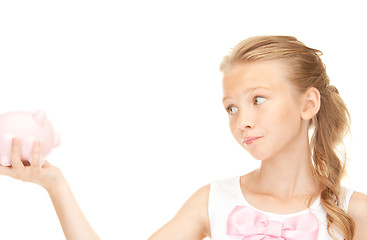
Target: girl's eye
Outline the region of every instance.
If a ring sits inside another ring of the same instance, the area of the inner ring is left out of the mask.
[[[234,106],[230,106],[227,108],[227,112],[231,115],[232,115],[238,111],[238,109]]]
[[[260,96],[257,96],[253,99],[255,100],[255,104],[258,105],[262,103],[266,100],[265,98]]]

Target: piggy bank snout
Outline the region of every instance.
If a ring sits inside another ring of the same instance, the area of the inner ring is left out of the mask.
[[[60,145],[60,137],[58,133],[55,133],[54,140],[54,145],[52,146],[57,147]]]

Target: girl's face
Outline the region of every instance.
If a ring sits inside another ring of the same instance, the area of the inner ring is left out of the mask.
[[[276,61],[267,61],[263,62],[247,63],[234,65],[224,76],[223,81],[223,104],[228,113],[231,132],[238,143],[242,146],[256,159],[264,160],[273,157],[282,152],[292,149],[301,137],[302,129],[302,120],[301,116],[302,108],[299,99],[300,94],[296,90],[294,86],[287,79],[287,69],[284,63]]]

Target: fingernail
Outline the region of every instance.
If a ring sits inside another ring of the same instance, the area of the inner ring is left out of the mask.
[[[17,145],[18,143],[17,139],[14,138],[12,142],[13,145]]]
[[[38,141],[36,141],[35,144],[36,147],[39,147],[40,146],[40,142]]]

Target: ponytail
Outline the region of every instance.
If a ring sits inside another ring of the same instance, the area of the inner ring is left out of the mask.
[[[345,149],[343,145],[343,139],[346,134],[350,132],[350,115],[346,106],[339,94],[338,90],[333,85],[329,85],[320,91],[321,97],[321,103],[319,111],[313,120],[314,132],[310,145],[312,150],[314,170],[315,174],[324,188],[321,193],[321,203],[327,214],[327,228],[330,235],[335,236],[331,229],[335,229],[344,236],[346,240],[353,240],[355,225],[353,219],[344,211],[340,207],[341,202],[339,198],[341,190],[340,183],[345,173],[345,168],[346,156]],[[342,157],[338,158],[338,153]]]

